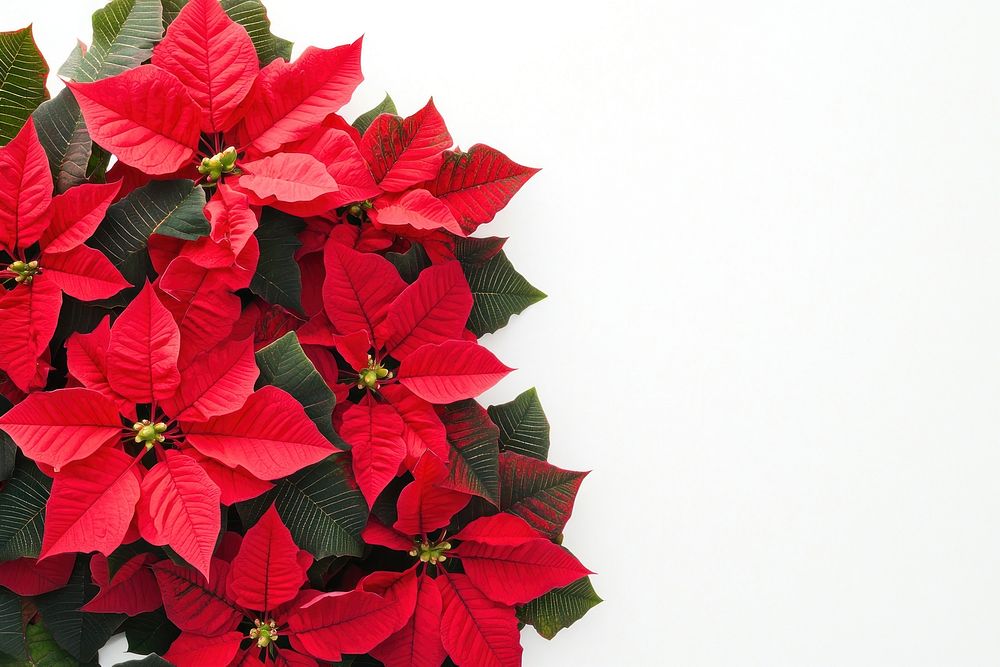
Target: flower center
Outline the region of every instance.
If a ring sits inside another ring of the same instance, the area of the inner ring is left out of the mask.
[[[249,631],[249,637],[256,640],[258,648],[265,648],[278,639],[279,634],[277,630],[275,620],[270,620],[264,623],[259,619],[255,619],[254,624],[256,626]]]
[[[161,421],[154,424],[147,418],[139,422],[134,423],[132,427],[136,434],[134,439],[136,443],[144,443],[147,450],[152,449],[156,442],[165,442],[165,436],[163,435],[167,429],[167,425]]]
[[[237,152],[235,147],[230,146],[222,152],[210,157],[204,157],[198,167],[198,172],[207,177],[207,182],[214,182],[219,180],[223,174],[229,174],[235,172],[237,157]]]
[[[421,562],[434,564],[443,562],[447,560],[445,553],[452,548],[450,542],[431,543],[427,541],[417,541],[414,548],[409,551],[409,555],[418,557]]]
[[[39,273],[40,269],[38,262],[34,260],[27,263],[19,260],[9,264],[9,270],[16,274],[15,279],[16,283],[32,284],[35,275]]]
[[[357,386],[360,389],[368,388],[369,389],[377,389],[380,385],[380,381],[393,378],[393,374],[373,359],[372,355],[368,355],[368,366],[360,371]]]

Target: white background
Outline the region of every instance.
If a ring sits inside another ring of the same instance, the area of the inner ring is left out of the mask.
[[[551,296],[485,342],[518,371],[485,398],[499,403],[536,384],[553,426],[552,462],[571,469],[591,469],[565,542],[593,569],[605,602],[551,643],[525,632],[525,665],[826,666],[1000,665],[1000,508],[997,406],[1000,399],[999,228],[1000,196],[1000,6],[991,1],[840,0],[576,3],[271,0],[274,31],[303,45],[335,46],[365,33],[365,83],[348,110],[351,117],[391,92],[404,114],[417,110],[432,93],[458,143],[491,143],[522,163],[545,168],[484,233],[512,236],[507,248],[515,266]],[[39,43],[56,68],[78,37],[89,39],[89,15],[99,0],[4,2],[3,30],[34,22]]]

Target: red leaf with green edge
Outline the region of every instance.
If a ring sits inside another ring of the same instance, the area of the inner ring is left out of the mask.
[[[510,452],[503,452],[500,456],[500,509],[520,517],[534,528],[554,540],[561,534],[572,513],[576,496],[583,479],[588,473],[563,470],[544,461]]]
[[[416,396],[402,385],[390,384],[382,387],[379,392],[397,412],[402,420],[404,427],[401,435],[407,447],[406,467],[412,470],[425,452],[431,452],[443,463],[448,463],[450,456],[450,450],[444,425],[431,404]]]
[[[449,656],[459,665],[474,665],[478,667],[517,667],[521,665],[522,648],[519,641],[518,623],[513,607],[495,602],[487,598],[466,575],[452,573],[436,579],[442,598],[441,635],[443,645]]]
[[[240,167],[243,173],[238,180],[238,188],[247,194],[253,205],[274,205],[280,208],[280,203],[303,204],[317,200],[338,190],[338,185],[320,161],[308,154],[286,152],[252,161],[241,162]],[[305,214],[315,215],[330,210],[326,203],[320,202],[320,206],[298,210]]]
[[[41,247],[48,253],[66,252],[75,248],[91,237],[104,217],[106,211],[117,195],[121,186],[120,182],[105,184],[82,184],[54,197],[49,210],[49,224],[40,239]]]
[[[406,447],[401,437],[403,423],[394,409],[386,404],[377,403],[369,392],[359,403],[350,406],[344,413],[339,435],[351,446],[352,467],[360,489],[370,508],[382,491],[396,475],[406,456]]]
[[[212,417],[231,413],[240,408],[252,393],[259,371],[255,362],[253,341],[249,338],[242,341],[224,341],[213,348],[209,348],[191,360],[182,363],[180,369],[181,381],[174,396],[162,403],[163,410],[170,416],[183,421],[204,421]]]
[[[122,422],[114,402],[100,393],[84,388],[69,388],[54,391],[33,393],[0,417],[0,426],[30,459],[52,467],[57,472],[68,463],[88,457],[103,446],[114,443],[122,433]]]
[[[368,213],[370,217],[377,225],[390,227],[407,226],[420,231],[445,230],[459,236],[465,236],[466,232],[461,228],[450,209],[433,195],[424,189],[414,189],[398,195],[387,195],[376,200],[374,209]]]
[[[168,663],[177,667],[204,667],[212,665],[229,665],[238,654],[241,642],[245,637],[243,633],[232,631],[208,635],[197,634],[184,632],[174,640],[169,649],[163,657]]]
[[[51,557],[41,561],[31,558],[22,558],[0,563],[0,585],[21,596],[31,596],[44,594],[66,586],[72,574],[76,559],[76,554],[68,553]]]
[[[167,561],[162,561],[154,565],[153,569],[163,600],[164,611],[171,622],[184,632],[193,632],[207,636],[219,636],[237,628],[243,617],[243,612],[227,597],[226,584],[230,569],[229,563],[214,557],[211,563],[211,583],[194,569]]]
[[[473,232],[480,225],[492,221],[496,213],[505,207],[526,181],[540,170],[516,164],[500,151],[483,144],[475,144],[466,152],[458,150],[445,152],[439,172],[433,179],[422,186],[446,204],[460,223],[465,235]]]
[[[406,625],[370,652],[372,656],[384,663],[386,667],[440,667],[447,656],[441,640],[441,623],[442,603],[440,591],[435,580],[422,575],[418,580],[418,586],[414,610]]]
[[[245,608],[269,612],[279,606],[294,599],[307,578],[307,571],[313,559],[296,545],[289,531],[272,505],[264,514],[258,522],[248,529],[237,555],[233,560],[228,579],[227,587],[229,598]]]
[[[99,593],[83,607],[82,611],[93,613],[122,613],[131,616],[154,611],[162,605],[160,591],[151,567],[155,559],[154,554],[144,553],[132,557],[111,576],[108,561],[105,556],[98,554],[91,559],[90,566],[93,583],[101,587]]]
[[[65,293],[83,301],[91,301],[110,298],[122,290],[131,286],[123,277],[118,270],[104,254],[83,244],[65,252],[55,253],[45,252],[39,260],[47,279],[51,280]]]
[[[484,545],[497,546],[520,546],[532,540],[543,538],[544,535],[532,527],[521,518],[510,514],[502,513],[494,515],[475,519],[452,537],[460,541],[474,541]]]
[[[46,508],[45,527],[40,559],[61,553],[76,552],[86,553],[96,551],[108,555],[121,544],[129,528],[140,493],[139,476],[130,456],[117,449],[101,448],[85,459],[68,464],[55,478]]]
[[[422,456],[413,472],[415,480],[402,489],[397,500],[397,519],[393,526],[395,530],[407,535],[421,535],[447,526],[455,514],[467,505],[472,497],[467,494],[444,488],[438,485],[447,475],[447,468],[431,454]]]
[[[306,138],[328,115],[336,112],[347,103],[363,79],[360,64],[362,39],[351,44],[329,49],[308,48],[292,63],[275,60],[261,71],[246,102],[246,114],[239,131],[254,150],[262,154],[276,151],[286,144]]]
[[[451,449],[449,477],[440,483],[444,487],[482,497],[495,505],[499,503],[498,446],[499,431],[489,418],[485,410],[474,401],[469,400],[438,408],[438,413],[447,430],[447,437]]]
[[[177,17],[168,27],[165,36],[153,51],[152,64],[171,73],[186,86],[189,94],[201,110],[200,125],[203,132],[213,134],[228,129],[234,124],[241,103],[250,91],[259,69],[256,51],[246,29],[229,18],[217,0],[189,0]]]
[[[4,335],[0,337],[0,369],[6,372],[14,384],[23,391],[27,391],[37,385],[36,378],[42,366],[40,358],[46,351],[55,331],[62,303],[62,292],[55,281],[48,280],[43,273],[38,275],[30,285],[20,284],[0,297],[0,315],[5,327]]]
[[[251,395],[240,410],[199,423],[182,423],[181,427],[189,443],[204,455],[215,459],[230,467],[240,466],[261,480],[272,480],[287,476],[307,466],[318,462],[338,451],[319,431],[298,402],[288,393],[273,386],[265,386]]]
[[[383,322],[376,328],[376,339],[384,344],[389,353],[398,360],[404,360],[422,345],[461,339],[465,331],[465,326],[473,306],[473,298],[460,263],[454,261],[430,267],[421,272],[416,281],[407,287],[392,303]]]
[[[476,397],[493,386],[513,370],[503,364],[486,348],[473,341],[450,340],[442,343],[423,345],[412,352],[401,362],[398,373],[399,381],[416,395],[432,403],[445,404]]]
[[[294,649],[318,659],[336,662],[342,659],[343,654],[365,654],[392,634],[398,619],[397,602],[369,592],[354,589],[353,591],[325,593],[291,611],[286,620],[288,625],[288,636]]]
[[[325,127],[317,129],[303,141],[289,148],[297,152],[310,154],[322,163],[338,185],[338,191],[323,198],[327,211],[355,202],[360,202],[377,197],[381,192],[373,177],[356,143],[346,131]],[[285,207],[286,212],[301,216],[301,211],[293,207]]]
[[[360,148],[376,180],[385,192],[399,192],[433,177],[437,174],[443,159],[443,151],[452,146],[452,140],[443,120],[431,99],[421,110],[406,118],[385,114],[378,116],[363,135]]]
[[[180,382],[180,376],[177,365],[180,348],[180,332],[170,313],[160,301],[151,285],[147,283],[135,298],[118,317],[112,326],[108,357],[108,379],[113,389],[121,395],[137,403],[151,403],[156,400],[168,399],[173,396]]]
[[[383,320],[393,300],[406,288],[406,284],[389,261],[376,254],[358,252],[331,239],[325,246],[324,257],[326,276],[323,287],[323,298],[327,316],[337,332],[344,335],[365,330],[373,340],[376,326]]]
[[[195,155],[200,133],[201,110],[178,79],[168,72],[151,65],[143,65],[112,77],[89,83],[67,82],[80,107],[88,129],[94,141],[117,156],[124,163],[152,175],[162,175],[176,172],[189,163]]]
[[[152,534],[143,533],[143,537],[154,544],[168,545],[182,558],[209,579],[212,556],[221,529],[220,490],[197,462],[190,457],[175,450],[167,450],[165,459],[153,467],[143,480],[141,488],[145,501],[139,505],[141,513],[149,512],[147,517],[140,516],[140,532],[146,523],[153,527]]]
[[[53,182],[46,155],[38,138],[33,121],[31,117],[14,138],[6,146],[0,147],[0,248],[9,252],[15,249],[26,248],[38,240],[49,223],[47,211],[52,199]]]
[[[464,542],[448,555],[461,559],[465,573],[487,597],[502,603],[512,605],[526,603],[556,588],[567,585],[591,573],[569,551],[545,538],[538,538],[517,546],[497,546],[468,541]]]

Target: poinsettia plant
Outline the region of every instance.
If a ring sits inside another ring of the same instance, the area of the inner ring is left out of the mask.
[[[0,664],[97,664],[99,650],[119,631],[147,665],[268,665],[505,666],[521,664],[520,629],[527,624],[549,639],[600,602],[589,581],[590,570],[561,545],[583,474],[549,464],[549,426],[535,390],[485,409],[476,400],[512,372],[481,340],[544,296],[511,266],[501,237],[475,236],[536,172],[483,143],[458,150],[433,100],[403,118],[390,98],[350,122],[341,113],[361,82],[361,40],[334,48],[308,48],[293,59],[291,43],[274,35],[260,0],[114,0],[94,14],[94,42],[76,46],[58,72],[66,87],[50,99],[46,86],[49,70],[27,27],[0,37],[0,288],[5,334],[0,340]]]

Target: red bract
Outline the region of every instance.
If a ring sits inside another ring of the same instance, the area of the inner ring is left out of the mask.
[[[64,293],[86,302],[111,297],[129,285],[104,254],[83,244],[94,232],[119,189],[119,184],[78,186],[52,197],[53,183],[46,155],[39,141],[33,121],[27,123],[12,141],[0,149],[0,250],[3,262],[0,277],[3,281],[0,309],[5,325],[5,335],[0,338],[0,367],[21,390],[44,386],[48,368],[44,358],[56,327]]]
[[[251,341],[227,341],[178,365],[181,339],[177,325],[148,283],[108,330],[106,323],[77,343],[79,352],[70,357],[69,371],[84,387],[33,394],[0,418],[0,425],[29,457],[54,469],[54,478],[41,557],[73,551],[109,554],[122,542],[135,513],[141,536],[154,545],[168,545],[208,577],[210,557],[220,530],[220,500],[227,504],[257,495],[268,488],[267,480],[279,479],[336,452],[289,393],[272,386],[253,391],[257,373]],[[156,457],[147,471],[141,464],[152,449]]]

